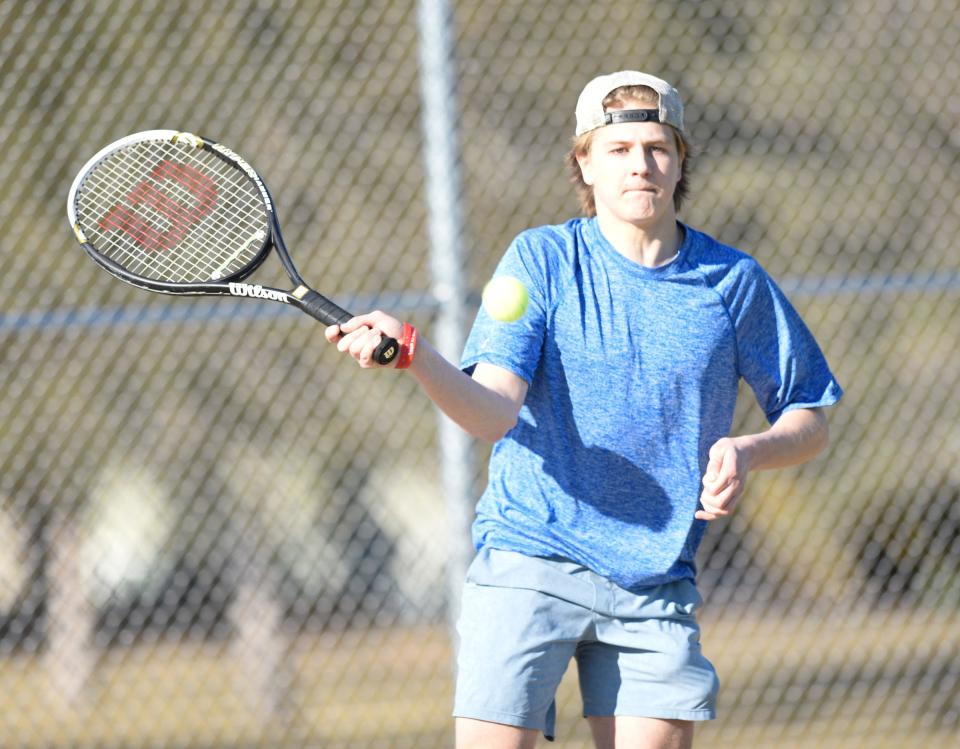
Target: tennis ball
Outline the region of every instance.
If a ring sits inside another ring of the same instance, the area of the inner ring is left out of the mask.
[[[482,303],[488,314],[496,320],[503,322],[512,322],[518,320],[525,314],[529,300],[528,291],[522,282],[512,276],[499,276],[488,282],[482,291]]]

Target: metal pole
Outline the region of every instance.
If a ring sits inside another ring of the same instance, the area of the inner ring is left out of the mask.
[[[466,289],[464,284],[462,240],[464,233],[460,201],[461,193],[459,141],[457,136],[456,67],[454,56],[451,11],[447,0],[419,0],[418,7],[421,94],[432,291],[438,306],[437,322],[430,335],[440,352],[454,364],[459,360],[464,342]],[[448,569],[448,620],[454,644],[456,640],[455,624],[459,614],[461,588],[472,553],[469,528],[472,521],[472,459],[470,438],[446,416],[439,414],[439,447],[441,455],[442,489],[446,498],[449,552]]]

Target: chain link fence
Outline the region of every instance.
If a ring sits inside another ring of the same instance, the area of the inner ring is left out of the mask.
[[[398,0],[0,1],[0,353],[0,686],[2,747],[442,747],[452,743],[447,558],[462,540],[448,537],[438,458],[437,415],[409,377],[360,371],[331,352],[313,320],[275,304],[157,297],[115,282],[84,257],[66,225],[63,208],[70,179],[92,152],[129,132],[162,127],[192,130],[228,143],[263,173],[273,189],[289,245],[305,277],[353,310],[379,305],[415,322],[428,337],[436,316],[428,259],[416,6]],[[699,728],[699,745],[717,747],[946,747],[960,730],[960,262],[960,3],[948,0],[674,1],[473,0],[453,3],[469,287],[478,290],[513,235],[529,225],[566,220],[577,208],[563,168],[578,90],[595,74],[630,66],[661,74],[682,90],[699,155],[686,221],[754,254],[779,280],[818,337],[848,395],[831,414],[832,448],[803,468],[756,475],[736,515],[709,531],[700,556],[705,650],[722,675],[720,719]],[[558,747],[589,747],[572,677],[562,686]],[[745,393],[736,429],[763,428],[762,416]],[[485,456],[480,448],[468,473],[482,487]]]

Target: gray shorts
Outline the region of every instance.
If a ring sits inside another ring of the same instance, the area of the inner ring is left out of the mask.
[[[482,549],[468,571],[458,629],[460,638],[454,715],[543,731],[548,738],[554,737],[555,693],[571,658],[576,658],[585,716],[632,716],[701,721],[714,718],[719,681],[712,665],[701,653],[699,628],[694,614],[701,600],[694,583],[686,580],[654,587],[639,594],[628,592],[575,562],[531,557],[512,552]]]

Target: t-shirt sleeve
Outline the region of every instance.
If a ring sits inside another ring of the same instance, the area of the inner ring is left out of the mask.
[[[544,250],[533,238],[532,232],[525,232],[513,241],[496,268],[493,277],[512,276],[524,284],[529,294],[528,308],[522,318],[512,322],[501,322],[492,318],[481,305],[466,343],[461,360],[461,368],[469,374],[480,361],[499,366],[531,382],[540,359],[546,326],[547,307],[546,271],[542,257]]]
[[[838,402],[843,393],[814,337],[782,291],[759,265],[750,260],[735,287],[730,309],[736,332],[739,373],[752,389],[769,422],[773,423],[787,410],[827,406]]]

